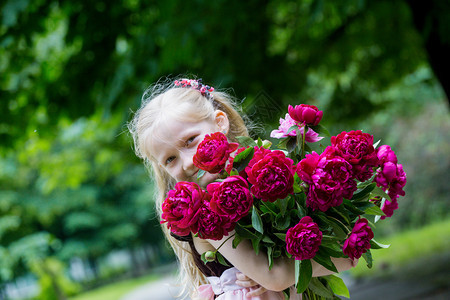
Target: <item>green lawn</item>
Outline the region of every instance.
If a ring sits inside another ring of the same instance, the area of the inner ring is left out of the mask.
[[[127,293],[140,286],[150,282],[161,277],[156,274],[151,274],[139,278],[127,280],[115,283],[86,292],[69,299],[72,300],[101,300],[105,299],[112,300],[118,300]]]
[[[378,240],[378,242],[385,244],[390,244],[390,248],[384,249],[372,250],[373,264],[372,268],[368,269],[366,265],[365,260],[361,258],[357,267],[351,270],[351,274],[356,277],[365,276],[379,276],[402,269],[408,264],[420,263],[422,261],[424,265],[433,257],[440,257],[447,259],[450,247],[450,219],[438,223],[432,224],[416,230],[407,231]]]

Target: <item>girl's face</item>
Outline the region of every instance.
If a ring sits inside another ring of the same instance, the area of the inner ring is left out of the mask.
[[[216,111],[215,119],[209,119],[197,122],[181,121],[175,120],[162,124],[158,129],[158,136],[163,137],[163,140],[154,137],[152,141],[152,152],[159,165],[167,171],[177,182],[182,181],[188,181],[195,182],[204,187],[217,178],[217,174],[205,173],[198,181],[197,176],[199,170],[193,163],[193,157],[196,153],[198,144],[204,139],[205,135],[219,131],[228,130],[228,120],[225,114],[220,111]]]

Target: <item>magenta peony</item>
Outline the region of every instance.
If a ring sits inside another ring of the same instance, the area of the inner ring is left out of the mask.
[[[286,246],[287,252],[291,254],[296,260],[304,260],[313,258],[316,254],[321,244],[322,238],[322,233],[319,229],[318,225],[314,222],[310,216],[306,216],[301,219],[299,223],[293,227],[289,228],[286,234]]]
[[[361,181],[367,181],[373,174],[373,168],[378,166],[378,159],[377,154],[373,146],[373,135],[362,133],[361,129],[356,131],[346,132],[345,131],[336,136],[331,137],[331,144],[337,149],[338,153],[352,165],[352,172],[354,177]]]
[[[297,173],[301,179],[309,184],[309,189],[306,200],[306,205],[314,210],[318,209],[324,212],[330,208],[341,205],[344,198],[350,199],[357,188],[356,182],[352,178],[352,166],[343,158],[339,156],[336,148],[329,146],[325,150],[320,156],[314,152],[301,161],[297,166]]]
[[[376,150],[378,159],[379,159],[380,163],[385,163],[390,162],[396,164],[397,164],[397,157],[396,155],[389,145],[382,145]]]
[[[352,259],[357,259],[361,257],[363,253],[367,252],[368,249],[370,249],[370,241],[374,236],[374,235],[371,229],[368,225],[368,220],[364,218],[360,218],[362,219],[357,220],[353,229],[349,237],[345,241],[343,247],[343,253]]]
[[[382,216],[382,220],[393,215],[394,210],[398,209],[398,205],[397,200],[400,195],[402,196],[406,195],[402,188],[406,185],[406,175],[401,164],[395,164],[391,162],[385,162],[378,170],[375,179],[376,184],[380,187],[387,192],[391,200],[386,199],[384,204],[381,208],[386,216]]]
[[[235,226],[235,222],[231,221],[228,217],[219,215],[211,209],[209,203],[205,202],[203,206],[199,209],[198,228],[198,233],[200,238],[204,239],[221,240],[225,236],[227,236],[229,232],[233,230]]]
[[[376,184],[386,190],[389,188],[390,183],[394,181],[394,180],[397,176],[397,165],[391,162],[387,162],[382,165],[382,167],[377,170],[377,174],[375,178]]]
[[[284,199],[288,195],[293,193],[293,188],[295,168],[291,159],[286,157],[282,151],[277,150],[273,151],[268,150],[266,151],[255,151],[255,154],[249,165],[253,162],[251,168],[247,167],[246,170],[248,176],[248,180],[252,185],[251,190],[252,194],[264,201],[268,201],[272,202],[278,199]],[[257,162],[254,158],[260,158]]]
[[[289,115],[293,118],[292,119],[300,123],[310,125],[314,125],[312,126],[318,125],[322,118],[323,114],[323,112],[318,110],[318,108],[313,105],[301,104],[294,107],[291,105],[289,105],[288,110]]]
[[[231,153],[235,151],[238,147],[238,143],[229,143],[226,136],[222,132],[217,132],[205,136],[204,140],[198,145],[196,153],[193,158],[194,165],[201,169],[211,173],[218,173],[224,169],[226,163],[229,158]]]
[[[296,136],[296,130],[291,130],[289,133],[289,130],[292,126],[297,124],[290,116],[289,114],[286,114],[285,119],[280,118],[280,125],[278,129],[271,132],[270,137],[279,139],[284,138],[290,136]],[[305,137],[305,141],[310,143],[319,141],[323,139],[323,137],[319,137],[319,134],[314,131],[310,128],[309,128],[307,132]],[[305,127],[301,125],[299,127],[300,133],[303,137]]]
[[[300,161],[297,165],[297,170],[296,170],[298,177],[309,184],[313,182],[312,176],[314,173],[317,167],[318,163],[320,159],[320,155],[313,151],[311,154],[306,154],[305,158]]]
[[[208,185],[207,189],[211,197],[210,206],[212,210],[222,216],[227,216],[231,221],[236,222],[243,217],[247,215],[253,203],[253,197],[250,192],[247,181],[240,176],[235,175],[227,178],[221,182],[215,182]]]
[[[199,211],[204,201],[209,201],[209,194],[202,190],[196,183],[188,182],[178,182],[173,189],[168,192],[168,195],[162,205],[162,219],[161,223],[167,223],[167,227],[174,233],[181,236],[188,235],[191,231],[194,233],[198,232],[197,223],[199,216]]]
[[[398,209],[398,203],[396,198],[392,198],[391,201],[390,201],[386,199],[384,203],[381,207],[381,210],[384,212],[385,216],[381,216],[381,219],[385,219],[387,217],[392,217],[393,214],[396,209]]]

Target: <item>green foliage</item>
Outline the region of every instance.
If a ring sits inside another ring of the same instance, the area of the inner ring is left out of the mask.
[[[427,54],[421,39],[429,31],[419,32],[415,29],[410,8],[406,1],[284,1],[197,1],[190,6],[175,0],[161,1],[128,0],[124,1],[6,0],[0,4],[0,233],[0,281],[8,281],[27,272],[31,261],[52,254],[64,262],[75,256],[95,260],[113,250],[150,243],[159,244],[162,239],[152,202],[153,187],[140,161],[135,158],[124,126],[130,113],[138,108],[142,92],[149,84],[168,74],[194,73],[218,89],[233,87],[250,118],[273,127],[288,104],[306,102],[319,106],[324,112],[332,135],[354,124],[372,132],[395,150],[408,175],[407,196],[394,216],[388,229],[415,226],[446,217],[447,184],[449,127],[448,108],[442,104],[445,97],[427,62]],[[439,36],[448,39],[448,10],[439,9],[427,19],[439,21]],[[242,155],[243,163],[253,155],[249,151]],[[282,227],[281,218],[273,221]]]
[[[65,276],[65,267],[59,260],[52,258],[46,258],[45,260],[39,261],[34,261],[30,267],[33,273],[35,273],[39,280],[40,291],[36,298],[38,300],[56,300],[63,299],[67,296],[73,295],[79,292],[80,287]]]

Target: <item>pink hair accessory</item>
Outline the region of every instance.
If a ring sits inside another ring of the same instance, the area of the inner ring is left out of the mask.
[[[214,88],[209,86],[202,83],[202,79],[194,80],[196,79],[183,79],[179,80],[175,80],[174,83],[175,86],[179,86],[185,88],[190,88],[195,89],[201,92],[201,94],[209,100],[213,100],[213,96],[210,92],[214,91]]]

